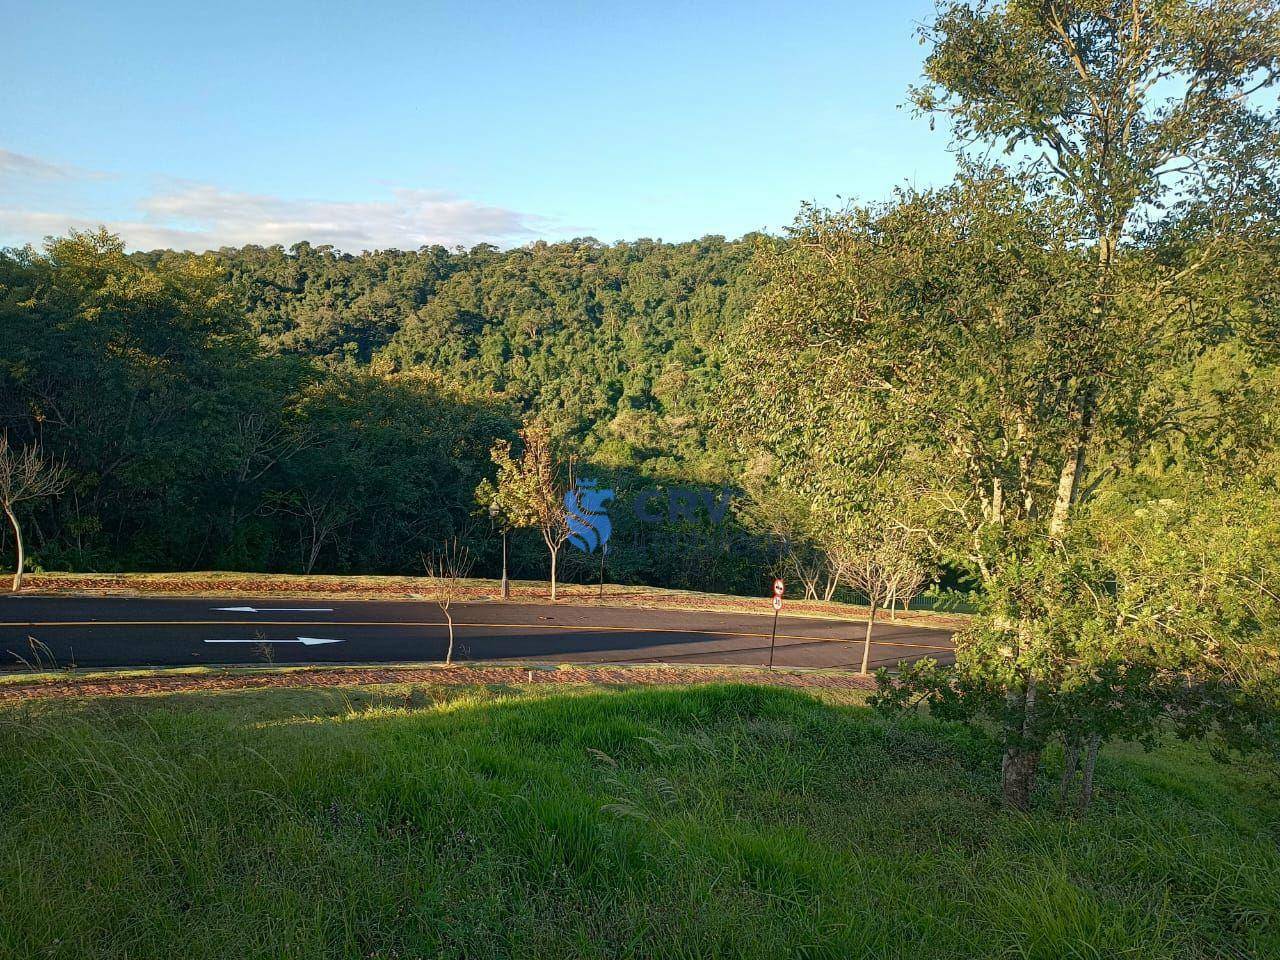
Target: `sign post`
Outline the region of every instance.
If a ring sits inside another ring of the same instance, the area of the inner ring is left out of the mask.
[[[774,613],[771,635],[770,652],[768,665],[769,669],[773,669],[778,617],[782,606],[782,599],[785,588],[784,581],[780,578],[775,578],[773,585],[773,593],[772,602]]]

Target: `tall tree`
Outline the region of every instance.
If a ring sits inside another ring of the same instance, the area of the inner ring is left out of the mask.
[[[921,35],[933,46],[925,65],[927,82],[912,93],[921,111],[946,115],[962,145],[1002,146],[1022,160],[1042,191],[1056,191],[1075,207],[1073,221],[1094,249],[1089,316],[1070,331],[1079,366],[1060,370],[1058,390],[1068,397],[1066,435],[1060,448],[1055,496],[1046,531],[1051,538],[1063,539],[1072,510],[1096,484],[1089,476],[1089,454],[1113,427],[1142,418],[1134,379],[1111,374],[1153,343],[1164,347],[1186,331],[1162,323],[1170,293],[1252,231],[1241,229],[1273,192],[1277,159],[1275,122],[1256,105],[1254,95],[1275,83],[1280,65],[1280,13],[1273,3],[1256,0],[1145,0],[1011,0],[1005,3],[945,3]],[[1200,211],[1198,255],[1177,270],[1124,272],[1125,242],[1170,211]],[[1011,737],[1004,761],[1006,799],[1025,807],[1039,761],[1037,737]],[[1033,662],[1023,664],[1010,688],[1010,713],[1022,730],[1034,731],[1039,673]],[[1014,663],[1026,645],[1010,623]]]
[[[921,37],[933,47],[924,65],[927,82],[911,91],[919,110],[947,116],[961,145],[998,146],[1021,157],[1045,189],[1057,189],[1077,207],[1075,222],[1096,252],[1091,322],[1075,332],[1083,347],[1095,357],[1085,376],[1062,378],[1072,397],[1072,437],[1062,459],[1050,529],[1060,535],[1085,480],[1087,453],[1100,406],[1106,405],[1104,373],[1117,345],[1108,333],[1118,299],[1114,275],[1122,243],[1146,220],[1212,195],[1217,202],[1200,266],[1222,245],[1239,240],[1243,196],[1275,181],[1275,125],[1250,98],[1275,83],[1280,67],[1280,10],[1269,0],[1086,0],[1014,0],[998,3],[942,3],[934,22],[921,27]]]
[[[971,169],[946,190],[901,193],[895,203],[833,212],[809,209],[797,223],[791,245],[767,254],[762,264],[771,278],[755,311],[731,339],[725,367],[736,420],[747,440],[808,468],[855,505],[876,490],[870,455],[878,450],[896,474],[904,463],[920,482],[896,500],[922,508],[928,522],[905,521],[943,556],[979,577],[987,599],[981,616],[958,639],[959,676],[975,688],[999,694],[969,700],[998,722],[1005,748],[1002,775],[1006,800],[1019,808],[1029,804],[1044,742],[1057,732],[1054,701],[1100,662],[1130,654],[1101,631],[1075,632],[1076,600],[1060,597],[1063,578],[1077,585],[1071,525],[1059,519],[1062,468],[1079,441],[1078,383],[1099,383],[1091,440],[1108,465],[1088,480],[1093,490],[1101,490],[1172,425],[1167,415],[1180,407],[1178,371],[1229,333],[1200,330],[1198,301],[1186,287],[1170,302],[1144,297],[1112,305],[1106,325],[1095,319],[1090,255],[1079,247],[1074,204],[1063,198],[1026,199],[1025,181],[991,170]],[[1171,269],[1148,251],[1134,250],[1122,265],[1125,285],[1157,282]],[[1099,367],[1099,343],[1106,346],[1106,364]]]

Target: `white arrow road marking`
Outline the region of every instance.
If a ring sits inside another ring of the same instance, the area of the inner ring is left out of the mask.
[[[216,611],[249,613],[270,612],[333,612],[333,608],[257,608],[246,606],[238,607],[226,607],[210,608]]]
[[[302,637],[298,637],[294,639],[270,639],[266,640],[250,639],[204,639],[204,643],[250,643],[254,644],[269,643],[300,643],[307,646],[338,643],[345,642],[345,639],[337,639]]]

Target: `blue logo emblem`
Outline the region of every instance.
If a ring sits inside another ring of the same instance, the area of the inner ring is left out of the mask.
[[[615,499],[613,490],[597,488],[598,481],[583,479],[564,495],[564,505],[567,511],[567,520],[570,531],[568,542],[586,553],[593,553],[597,547],[605,549],[612,531],[611,520],[602,505]]]

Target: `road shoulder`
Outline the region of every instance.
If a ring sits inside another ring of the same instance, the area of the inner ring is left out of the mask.
[[[790,687],[859,690],[874,690],[875,679],[841,671],[723,666],[546,664],[502,662],[458,665],[386,664],[283,667],[243,667],[100,671],[78,675],[58,674],[8,675],[0,680],[0,702],[74,698],[125,697],[289,687],[322,686],[338,687],[395,684],[540,686],[585,684],[604,685],[689,685],[732,682]]]

